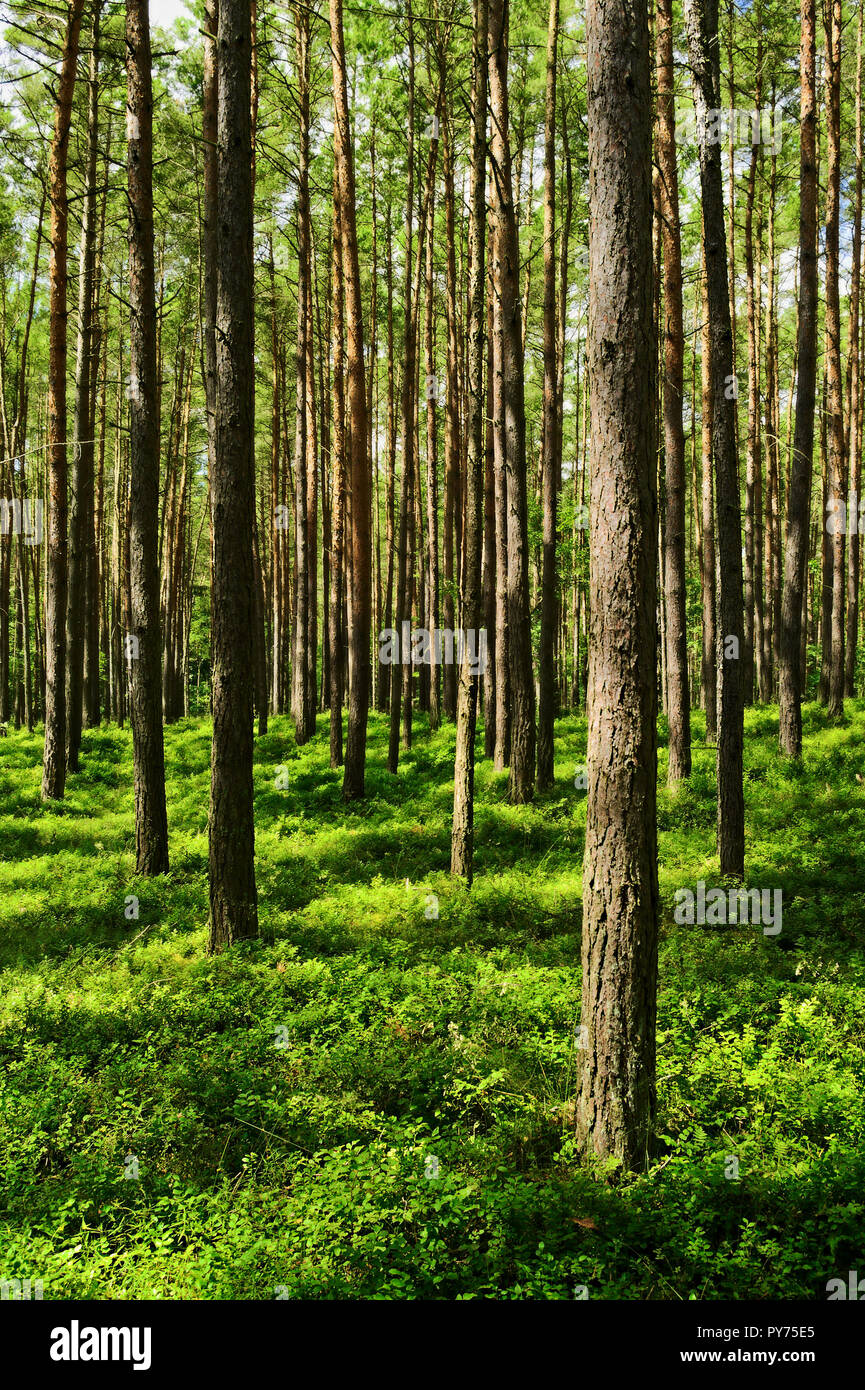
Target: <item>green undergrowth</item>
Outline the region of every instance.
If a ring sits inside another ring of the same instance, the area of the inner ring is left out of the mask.
[[[714,750],[704,748],[702,714],[694,712],[694,772],[687,786],[667,790],[665,734],[661,729],[659,821],[661,907],[657,1149],[635,1179],[582,1165],[573,1143],[585,798],[573,778],[585,755],[585,721],[568,717],[557,724],[555,789],[528,808],[506,805],[506,776],[478,763],[475,884],[470,892],[448,875],[454,733],[420,724],[395,779],[386,772],[386,720],[371,717],[366,801],[346,807],[328,757],[326,717],[303,749],[282,718],[255,744],[256,846],[262,939],[212,960],[205,957],[210,724],[189,719],[165,731],[172,872],[149,882],[135,877],[130,733],[112,728],[84,733],[81,772],[70,777],[64,804],[40,803],[41,738],[10,730],[0,747],[0,1277],[42,1279],[45,1298],[826,1298],[826,1280],[865,1266],[865,757],[865,703],[848,701],[846,720],[830,725],[817,705],[806,705],[804,765],[788,766],[777,755],[777,709],[748,711],[745,755],[748,885],[783,890],[783,930],[674,924],[676,889],[717,884]]]

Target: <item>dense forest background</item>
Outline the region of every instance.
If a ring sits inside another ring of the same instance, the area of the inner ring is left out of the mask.
[[[372,481],[374,634],[394,624],[406,362],[412,353],[413,468],[407,496],[412,621],[425,627],[432,581],[440,626],[459,603],[460,479],[465,457],[470,11],[402,13],[353,6],[346,15]],[[268,709],[280,713],[290,701],[290,675],[280,675],[279,638],[287,671],[295,622],[295,443],[298,259],[298,172],[303,151],[309,197],[308,257],[311,442],[309,589],[316,708],[329,706],[328,604],[332,517],[333,117],[326,25],[310,24],[301,96],[294,20],[289,9],[261,5],[256,14],[255,338],[256,520]],[[720,20],[721,96],[718,134],[724,152],[746,567],[746,701],[776,695],[783,533],[793,439],[799,251],[799,20],[789,5],[722,6]],[[98,50],[90,72],[94,15],[86,11],[69,149],[70,389],[83,376],[77,355],[87,350],[90,399],[80,421],[70,411],[69,448],[93,435],[94,503],[84,540],[96,553],[87,575],[86,725],[125,718],[127,697],[126,657],[129,331],[122,6],[107,3],[99,11]],[[204,153],[202,11],[154,43],[155,214],[161,456],[160,542],[166,719],[208,711],[210,690],[207,420],[202,355]],[[47,501],[48,271],[47,179],[54,106],[45,68],[55,64],[63,26],[33,5],[29,25],[8,27],[4,49],[3,250],[4,496]],[[589,427],[585,362],[588,284],[584,23],[581,11],[565,4],[559,23],[555,130],[557,302],[562,439],[556,565],[559,608],[554,647],[557,699],[563,709],[582,707],[586,683],[587,495],[583,477]],[[520,240],[527,436],[529,573],[535,651],[539,640],[542,529],[544,130],[547,7],[512,7],[509,82],[514,205]],[[687,658],[690,689],[702,705],[703,369],[706,324],[702,306],[699,166],[683,22],[674,6],[674,81],[682,270]],[[861,426],[857,296],[861,186],[858,10],[843,13],[839,110],[839,261],[845,435]],[[44,549],[7,543],[3,547],[2,714],[15,727],[44,717]],[[825,298],[821,292],[818,323],[817,444],[809,533],[805,660],[809,693],[817,693],[831,631],[831,573],[824,556],[828,462]],[[822,118],[827,56],[821,40],[817,63],[820,263],[825,268],[829,120]],[[853,586],[847,619],[846,694],[861,688],[858,589]],[[454,682],[445,668],[431,696],[427,672],[415,677],[418,708],[440,704],[454,718]],[[839,502],[857,493],[857,450],[848,448],[850,467]],[[858,555],[858,506],[850,502],[850,573]],[[388,681],[373,682],[374,707],[388,704]],[[496,630],[491,589],[485,589],[490,647]]]

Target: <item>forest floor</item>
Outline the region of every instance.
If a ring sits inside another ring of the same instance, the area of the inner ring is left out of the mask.
[[[288,720],[275,720],[255,751],[257,867],[263,940],[206,958],[209,722],[189,719],[165,731],[172,873],[154,881],[135,879],[130,731],[85,732],[81,774],[70,777],[64,805],[40,804],[41,738],[10,730],[0,750],[0,1277],[42,1279],[47,1298],[588,1298],[609,1299],[826,1298],[826,1282],[865,1262],[865,701],[849,702],[846,720],[830,727],[816,705],[805,706],[805,770],[786,765],[777,754],[777,710],[748,711],[745,748],[748,884],[783,890],[783,931],[771,937],[755,926],[674,925],[675,889],[717,883],[713,750],[702,746],[702,714],[694,712],[694,777],[676,795],[663,788],[667,749],[661,748],[659,814],[661,904],[658,1151],[645,1175],[618,1182],[580,1166],[571,1139],[580,1001],[580,902],[586,795],[573,782],[585,754],[585,721],[565,718],[557,726],[555,791],[528,808],[505,804],[506,775],[478,767],[475,885],[470,893],[448,875],[454,732],[417,725],[414,749],[387,775],[385,719],[371,717],[366,802],[346,808],[328,758],[326,715],[310,745],[297,749]]]

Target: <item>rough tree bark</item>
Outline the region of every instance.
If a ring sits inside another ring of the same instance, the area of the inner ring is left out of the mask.
[[[721,874],[741,878],[744,873],[743,722],[742,676],[743,614],[740,498],[736,459],[735,377],[726,254],[720,144],[707,140],[708,112],[720,109],[718,54],[717,0],[685,0],[689,58],[697,119],[712,370],[712,443],[715,471],[719,577],[717,638],[719,671],[717,780],[718,790],[717,837]]]
[[[94,288],[97,233],[97,169],[99,126],[100,3],[93,8],[88,78],[87,140],[79,264],[78,327],[73,436],[74,453],[70,480],[68,597],[66,627],[67,662],[66,681],[67,724],[67,772],[78,772],[84,704],[84,675],[86,642],[88,629],[87,592],[88,565],[93,562],[94,448],[91,409],[93,375]]]
[[[305,744],[310,737],[309,718],[310,704],[308,651],[311,639],[309,589],[310,548],[308,504],[310,451],[308,437],[313,425],[309,405],[308,378],[309,337],[312,330],[308,309],[311,258],[309,188],[309,15],[304,7],[296,8],[296,58],[299,113],[299,142],[297,220],[298,266],[297,303],[295,477],[295,551],[296,605],[292,681],[292,709],[297,744]]]
[[[764,594],[765,604],[762,659],[759,666],[759,700],[768,704],[772,699],[780,604],[779,453],[778,340],[775,226],[776,222],[777,152],[773,143],[769,184],[768,271],[766,317],[766,396],[765,413],[766,435],[766,525]],[[775,90],[773,83],[772,100],[773,122],[776,109]]]
[[[495,587],[494,651],[495,671],[495,737],[493,758],[495,770],[502,771],[510,763],[511,718],[508,610],[507,479],[503,389],[502,314],[501,296],[496,291],[493,281],[493,270],[497,257],[496,244],[497,236],[496,221],[493,216],[489,221],[490,295],[491,299],[489,368],[492,384],[490,395],[491,407],[490,412],[493,452],[494,495]]]
[[[425,261],[424,365],[426,380],[426,493],[428,614],[426,625],[432,645],[431,663],[429,669],[429,726],[431,731],[437,730],[441,721],[441,681],[435,649],[436,633],[438,628],[440,588],[439,569],[437,427],[437,406],[439,395],[439,381],[435,371],[434,268],[433,254],[435,223],[435,199],[433,185],[428,204]]]
[[[470,257],[467,394],[467,436],[468,454],[465,501],[466,560],[463,573],[462,622],[464,630],[478,629],[482,612],[482,597],[480,591],[485,449],[484,428],[485,399],[483,379],[485,318],[484,303],[486,215],[485,197],[487,85],[488,0],[474,0],[473,14],[474,30],[472,64],[472,166],[471,170]],[[459,669],[451,858],[451,872],[472,881],[475,739],[479,677],[469,666],[467,642]]]
[[[757,640],[757,579],[759,572],[757,533],[759,510],[758,493],[762,470],[760,416],[759,407],[760,385],[759,329],[762,288],[760,267],[755,271],[753,218],[760,146],[757,141],[752,141],[746,197],[744,230],[747,291],[747,345],[748,391],[744,533],[744,640],[742,651],[743,700],[747,706],[753,702]],[[762,96],[762,64],[763,58],[761,17],[758,9],[755,20],[758,26],[754,104],[760,110]]]
[[[802,0],[800,63],[800,184],[799,287],[797,350],[796,409],[787,509],[786,546],[782,603],[779,684],[780,719],[779,740],[781,753],[799,759],[802,749],[802,680],[801,655],[803,594],[809,538],[809,522],[817,360],[818,269],[817,256],[816,13],[815,0]]]
[[[712,378],[708,296],[705,268],[705,255],[701,237],[701,281],[700,296],[701,318],[701,442],[702,476],[701,492],[702,536],[701,556],[702,624],[701,679],[706,720],[705,740],[711,745],[717,741],[716,588],[716,568],[712,438]]]
[[[344,305],[339,197],[335,171],[333,210],[333,287],[332,332],[333,354],[332,501],[329,618],[330,668],[330,764],[335,768],[343,765],[343,742],[342,715],[344,695],[343,633],[341,620],[344,564],[346,442],[344,334]]]
[[[159,472],[159,431],[153,224],[153,116],[149,0],[126,0],[127,125],[127,169],[128,175],[130,350],[129,419],[130,490],[128,532],[129,539],[131,628],[127,631],[134,764],[137,872],[148,876],[167,872],[169,866],[163,741],[159,571],[158,564]]]
[[[446,235],[446,294],[447,372],[445,430],[444,529],[443,540],[444,592],[443,603],[445,628],[453,630],[455,626],[453,593],[454,575],[454,514],[460,454],[459,385],[457,327],[457,278],[456,269],[453,146],[453,138],[449,113],[444,113],[443,164]],[[457,674],[455,663],[446,663],[443,672],[443,710],[445,719],[456,720]]]
[[[412,303],[414,196],[414,75],[412,15],[409,3],[408,14],[409,74],[408,83],[406,234],[404,257],[404,295],[403,372],[401,402],[402,449],[396,565],[395,626],[398,638],[399,660],[391,666],[388,771],[394,775],[398,770],[400,718],[405,707],[407,746],[411,745],[412,667],[406,669],[405,624],[411,620],[411,601],[408,577],[409,515],[412,504],[412,478],[414,462],[414,399],[416,376],[416,344]]]
[[[691,775],[690,703],[688,666],[685,570],[685,444],[682,414],[684,347],[681,247],[675,127],[672,0],[658,0],[656,37],[658,190],[663,256],[664,329],[663,346],[663,406],[666,501],[664,586],[666,609],[666,662],[669,738],[668,781],[673,784]]]
[[[509,0],[492,0],[489,10],[489,86],[492,121],[491,151],[496,229],[494,283],[501,310],[502,389],[507,487],[507,573],[508,651],[511,711],[508,799],[517,804],[531,801],[534,790],[536,741],[534,685],[529,594],[529,558],[527,509],[526,434],[522,332],[522,307],[519,295],[520,258],[513,189],[509,129],[508,72],[508,34]]]
[[[210,814],[210,952],[216,953],[239,940],[259,934],[254,859],[253,772],[254,636],[254,571],[251,539],[254,520],[253,320],[253,258],[251,102],[251,15],[247,0],[220,0],[218,39],[216,342],[216,423],[215,456],[211,490],[213,537],[213,572],[211,606],[213,686],[213,731]]]
[[[847,603],[845,661],[845,696],[854,697],[855,680],[859,617],[859,590],[861,541],[856,516],[856,525],[852,524],[853,509],[860,507],[861,473],[860,427],[860,382],[861,378],[860,335],[860,314],[862,235],[862,57],[863,10],[860,4],[858,15],[856,80],[855,153],[856,160],[851,269],[849,301],[847,404],[847,437],[846,454],[849,460],[849,507],[851,518],[847,570]]]
[[[67,529],[68,515],[67,490],[67,274],[68,218],[67,175],[68,149],[81,23],[84,0],[71,0],[67,7],[67,19],[56,102],[54,130],[49,163],[50,232],[49,287],[48,443],[49,503],[45,633],[45,732],[41,794],[43,800],[63,798],[66,773],[66,688]]]
[[[205,0],[202,124],[203,150],[203,201],[202,216],[204,325],[203,332],[205,390],[207,411],[208,476],[212,479],[215,461],[216,393],[216,298],[218,231],[217,225],[218,191],[217,143],[218,135],[218,50],[219,0]]]
[[[348,800],[364,796],[366,742],[371,676],[370,644],[371,610],[370,464],[368,455],[362,309],[355,211],[354,167],[348,109],[346,70],[341,0],[329,0],[335,123],[342,153],[338,163],[346,332],[347,411],[351,424],[350,488],[351,492],[351,536],[349,664],[349,696],[347,742],[342,795]]]
[[[653,329],[651,106],[648,18],[646,0],[629,7],[620,0],[590,0],[587,11],[590,257],[589,362],[592,420],[591,444],[588,789],[583,897],[581,1041],[586,1052],[577,1104],[577,1136],[585,1152],[635,1170],[645,1164],[654,1116],[657,954],[656,716],[655,652],[657,527],[656,468],[656,347]]]
[[[828,71],[827,112],[826,310],[828,437],[828,494],[831,502],[846,506],[847,496],[844,429],[839,280],[840,244],[841,120],[841,0],[828,0],[826,38]],[[837,520],[829,542],[832,568],[831,641],[829,660],[827,714],[831,717],[842,716],[844,708],[845,640],[844,605],[846,588],[845,561],[846,527],[841,518],[845,515],[839,505],[835,510]]]
[[[557,485],[559,439],[558,418],[561,405],[558,395],[556,346],[555,165],[556,75],[559,0],[550,0],[548,27],[545,114],[544,190],[543,341],[544,371],[543,404],[542,485],[543,526],[541,621],[539,656],[539,693],[537,759],[537,787],[540,792],[554,784],[554,744],[555,688],[554,649],[558,612],[556,575]]]

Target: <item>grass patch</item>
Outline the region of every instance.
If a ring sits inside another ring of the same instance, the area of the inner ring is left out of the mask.
[[[786,766],[777,755],[777,711],[763,707],[746,715],[745,780],[748,884],[783,889],[783,933],[769,939],[752,927],[675,926],[674,890],[717,880],[713,750],[702,747],[702,715],[694,712],[694,776],[675,793],[665,789],[666,747],[660,748],[661,987],[659,1001],[659,1148],[646,1175],[612,1184],[580,1164],[573,1145],[585,795],[573,782],[585,754],[585,721],[568,717],[557,725],[555,789],[529,808],[505,804],[506,776],[478,764],[476,882],[470,894],[448,874],[454,730],[431,734],[421,721],[396,779],[386,773],[387,724],[371,717],[366,802],[346,807],[329,761],[325,716],[312,743],[297,749],[287,719],[256,743],[256,846],[262,939],[212,961],[205,957],[210,724],[189,719],[165,731],[172,872],[149,882],[134,876],[131,734],[114,728],[84,733],[81,772],[70,778],[65,804],[40,803],[41,738],[14,731],[0,745],[0,1164],[0,1277],[42,1278],[46,1298],[274,1298],[277,1288],[299,1298],[569,1298],[584,1284],[591,1298],[658,1299],[825,1298],[826,1280],[865,1262],[865,835],[865,703],[849,701],[844,724],[829,725],[817,705],[806,706],[804,768]],[[276,789],[277,767],[288,768],[288,789]]]

